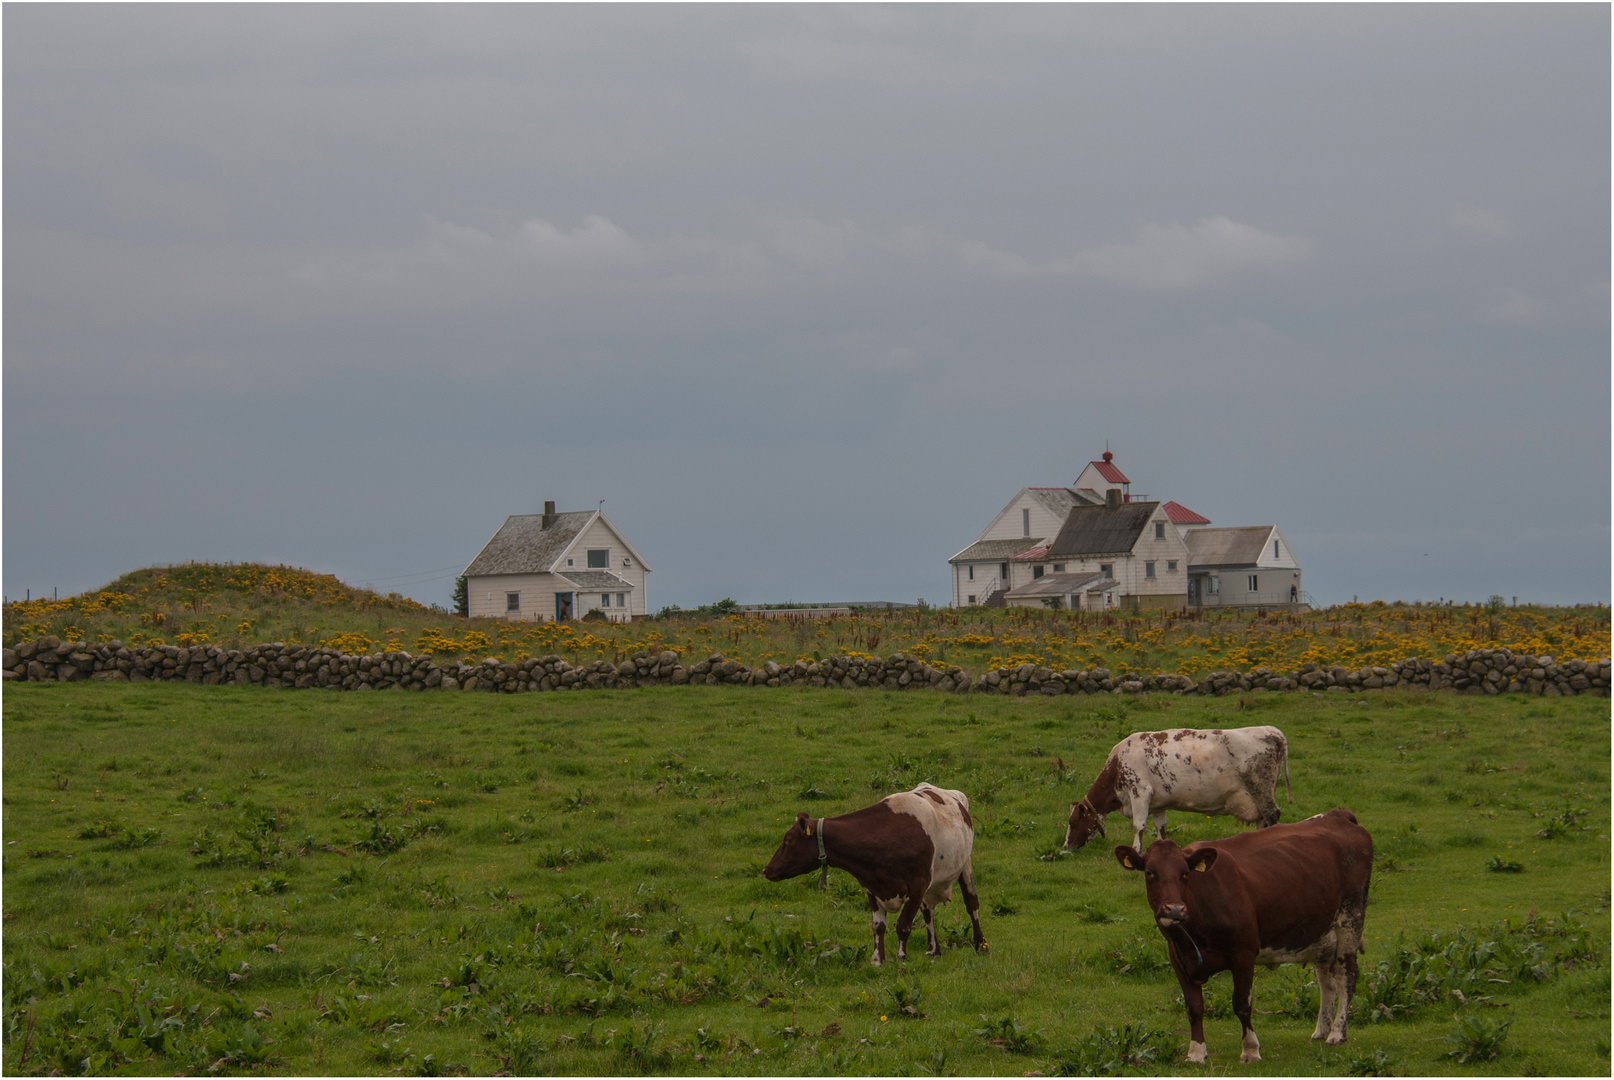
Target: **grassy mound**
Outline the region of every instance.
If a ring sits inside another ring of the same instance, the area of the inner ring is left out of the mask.
[[[1434,659],[1500,645],[1531,656],[1597,660],[1610,655],[1610,610],[1602,605],[1550,608],[1487,605],[1349,604],[1303,614],[942,609],[857,613],[850,617],[819,621],[691,612],[630,624],[514,623],[493,619],[467,620],[398,596],[353,588],[332,577],[284,566],[191,564],[129,573],[102,589],[73,598],[8,604],[4,612],[4,645],[53,633],[60,639],[236,648],[269,641],[329,646],[346,653],[393,650],[475,660],[492,655],[511,661],[555,652],[578,664],[670,647],[692,658],[719,651],[754,668],[771,659],[783,665],[830,655],[903,654],[960,665],[973,674],[1028,662],[1059,670],[1104,667],[1121,674],[1181,673],[1196,678],[1213,670],[1294,670],[1306,663],[1357,669],[1418,656]]]

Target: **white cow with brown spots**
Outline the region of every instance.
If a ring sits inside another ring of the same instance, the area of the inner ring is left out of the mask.
[[[1134,825],[1133,848],[1139,848],[1145,825],[1152,815],[1158,838],[1163,838],[1167,809],[1215,815],[1230,815],[1242,823],[1258,823],[1263,828],[1277,823],[1281,814],[1275,800],[1275,784],[1281,773],[1292,804],[1287,771],[1286,736],[1274,726],[1261,726],[1237,729],[1175,729],[1135,733],[1115,745],[1085,798],[1072,804],[1065,846],[1079,849],[1095,834],[1104,836],[1103,815],[1118,811],[1131,817]]]

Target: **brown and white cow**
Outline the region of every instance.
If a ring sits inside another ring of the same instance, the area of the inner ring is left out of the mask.
[[[1134,825],[1133,847],[1139,847],[1146,823],[1152,814],[1157,836],[1164,836],[1167,809],[1214,815],[1231,814],[1238,821],[1269,826],[1277,822],[1281,814],[1274,797],[1276,781],[1281,773],[1292,803],[1287,770],[1287,746],[1284,734],[1273,726],[1223,730],[1172,729],[1134,733],[1115,745],[1084,799],[1072,803],[1065,846],[1080,849],[1095,834],[1104,837],[1103,816],[1117,810],[1131,817]]]
[[[978,918],[979,899],[974,886],[972,864],[973,828],[965,795],[922,782],[913,791],[894,793],[874,805],[836,817],[813,819],[801,811],[762,873],[769,881],[778,881],[830,867],[848,871],[865,890],[871,910],[874,936],[873,965],[883,964],[887,912],[900,911],[896,925],[899,960],[907,960],[906,945],[915,916],[922,908],[927,932],[927,956],[939,955],[940,947],[934,923],[934,907],[951,899],[953,881],[958,881],[972,924],[976,951],[989,952]]]
[[[1334,1046],[1345,1042],[1348,1010],[1357,980],[1373,854],[1372,838],[1348,809],[1336,809],[1303,821],[1181,847],[1169,840],[1156,840],[1141,855],[1134,847],[1118,846],[1114,852],[1122,867],[1144,872],[1147,900],[1161,934],[1166,938],[1171,965],[1179,980],[1191,1028],[1188,1061],[1206,1061],[1203,985],[1214,974],[1230,969],[1233,979],[1233,1008],[1243,1027],[1241,1062],[1260,1060],[1260,1044],[1251,1025],[1254,965],[1312,964],[1319,985],[1320,1007],[1312,1038]]]

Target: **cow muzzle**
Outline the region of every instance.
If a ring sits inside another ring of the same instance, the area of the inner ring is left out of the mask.
[[[1186,922],[1188,918],[1188,913],[1185,904],[1164,904],[1157,911],[1157,922],[1162,927],[1168,928]]]

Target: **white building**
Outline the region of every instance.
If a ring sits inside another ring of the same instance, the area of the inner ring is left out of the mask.
[[[1275,525],[1262,526],[1194,529],[1187,534],[1189,580],[1188,603],[1193,608],[1275,608],[1304,603],[1301,568],[1285,537]]]
[[[1130,482],[1107,449],[1100,460],[1089,462],[1069,488],[1023,487],[970,546],[949,559],[953,606],[1053,606],[1070,607],[1073,596],[1081,606],[1184,607],[1187,593],[1185,530],[1210,524],[1210,520],[1175,502],[1155,503],[1130,493]],[[1060,592],[1058,583],[1032,586],[1046,575],[1097,573],[1115,586],[1088,587]]]
[[[645,575],[652,569],[601,510],[557,513],[554,501],[547,501],[543,514],[511,515],[466,568],[469,616],[528,621],[574,620],[595,609],[612,621],[626,621],[649,614]]]

